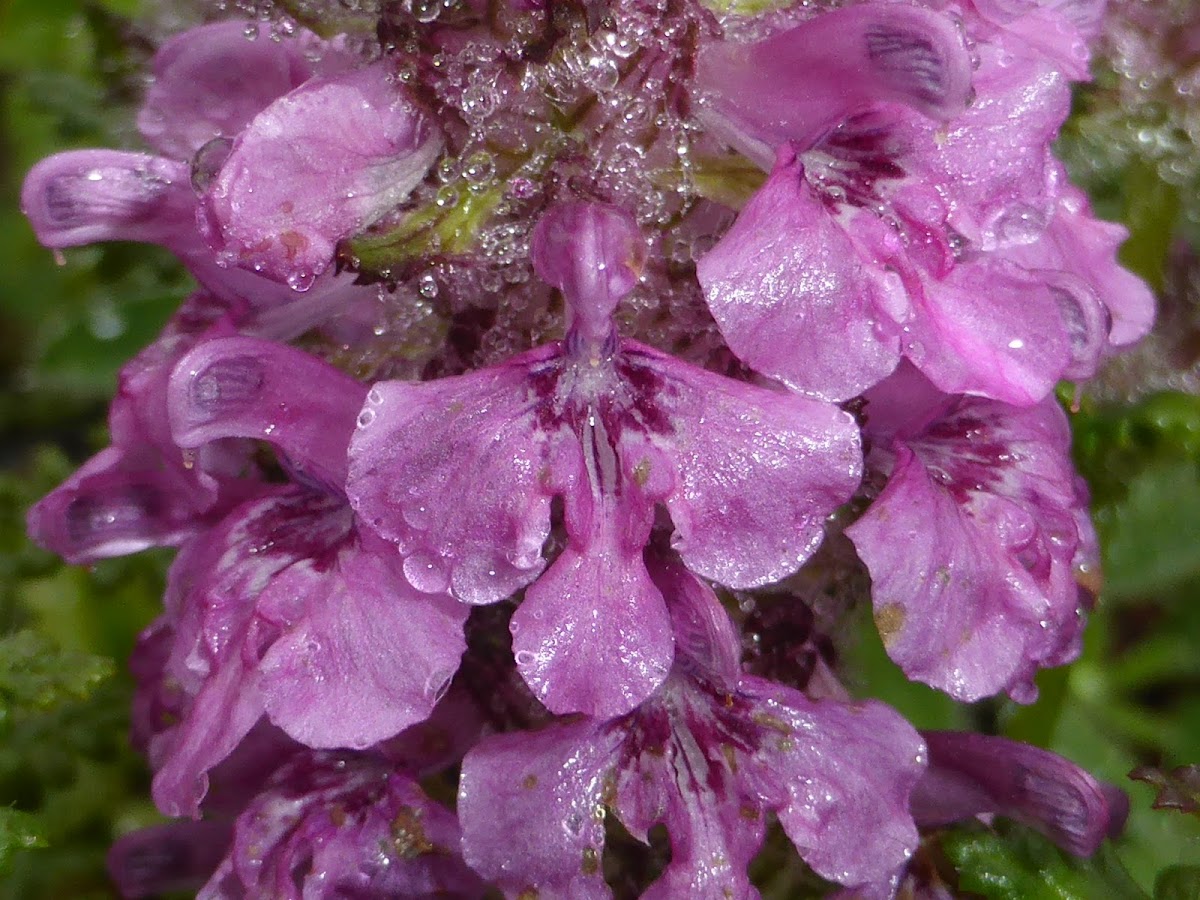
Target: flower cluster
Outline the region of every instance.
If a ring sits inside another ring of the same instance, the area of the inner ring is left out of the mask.
[[[1122,819],[1121,799],[1064,759],[996,737],[917,731],[881,702],[852,699],[837,678],[836,621],[869,603],[886,648],[906,674],[965,702],[1000,693],[1030,702],[1038,669],[1071,661],[1098,584],[1097,549],[1055,384],[1082,380],[1150,328],[1152,297],[1114,258],[1123,230],[1095,218],[1050,151],[1098,31],[1103,0],[953,0],[777,3],[758,13],[690,0],[284,3],[290,15],[225,19],[189,29],[159,47],[137,126],[153,152],[79,150],[47,158],[27,176],[22,203],[42,243],[56,249],[111,239],[157,243],[174,251],[198,283],[159,339],[125,367],[110,417],[111,443],[29,513],[32,536],[74,563],[161,546],[177,547],[161,616],[141,638],[134,738],[153,766],[156,805],[187,820],[123,837],[110,857],[116,881],[129,897],[200,883],[202,897],[448,896],[604,897],[635,868],[611,845],[615,820],[644,845],[665,829],[670,857],[633,887],[648,897],[757,897],[747,870],[769,827],[780,827],[812,870],[858,896],[890,896],[919,846],[919,829],[987,813],[1014,816],[1085,855]],[[429,787],[458,782],[456,803]]]

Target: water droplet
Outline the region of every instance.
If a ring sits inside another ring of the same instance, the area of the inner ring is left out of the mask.
[[[439,593],[445,591],[449,582],[447,561],[433,554],[421,551],[405,559],[403,566],[404,575],[412,586],[418,590],[428,593]]]
[[[440,0],[412,0],[412,12],[414,16],[418,21],[426,24],[435,21],[441,13],[443,8]]]
[[[463,174],[467,181],[475,185],[480,185],[491,181],[495,174],[495,162],[491,154],[486,151],[477,151],[467,158],[464,165]]]
[[[438,206],[444,208],[451,208],[456,207],[460,199],[460,193],[452,184],[446,184],[439,189],[435,197],[435,201]]]
[[[286,279],[287,285],[293,290],[297,292],[307,292],[312,286],[316,277],[314,273],[302,270],[299,270],[289,273]]]
[[[499,104],[499,98],[491,86],[482,81],[469,85],[462,95],[461,104],[461,110],[465,118],[479,120],[489,117],[496,110]]]
[[[532,651],[522,650],[516,653],[514,657],[516,663],[519,668],[527,668],[532,666],[537,660],[537,656]]]
[[[593,90],[599,93],[610,91],[619,83],[620,73],[615,62],[605,56],[593,56],[589,58],[584,79]]]
[[[190,178],[193,189],[199,194],[205,193],[216,178],[231,150],[233,142],[229,138],[217,137],[207,142],[198,149],[190,162]]]
[[[376,417],[375,411],[371,409],[363,409],[360,413],[357,419],[357,426],[360,428],[365,428],[371,425],[374,421]]]
[[[995,219],[986,232],[992,243],[1008,245],[1025,245],[1037,241],[1044,232],[1046,225],[1046,217],[1042,212],[1029,205],[1018,203],[1006,209]]]
[[[438,179],[444,183],[450,182],[456,179],[459,175],[457,158],[452,157],[443,157],[439,162],[437,166],[436,172]]]

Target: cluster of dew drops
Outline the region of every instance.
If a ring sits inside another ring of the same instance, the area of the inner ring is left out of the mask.
[[[514,2],[469,3],[463,0],[226,0],[225,11],[247,16],[247,39],[291,40],[303,24],[334,22],[342,45],[370,60],[382,57],[392,62],[397,83],[433,117],[444,136],[444,153],[409,199],[370,229],[364,241],[388,245],[371,256],[357,253],[354,238],[339,251],[339,266],[376,289],[379,304],[304,340],[305,347],[361,379],[442,377],[486,366],[563,335],[562,301],[535,278],[529,259],[529,233],[545,208],[571,198],[613,203],[634,215],[646,239],[646,260],[637,286],[617,312],[620,332],[708,368],[729,370],[733,362],[701,297],[694,264],[719,238],[735,218],[727,196],[704,188],[731,174],[750,188],[763,178],[748,163],[706,137],[696,116],[706,100],[689,89],[699,41],[720,35],[748,41],[783,18],[804,18],[835,3],[818,0],[772,14],[771,19],[717,14],[694,0],[567,0],[538,9]]]

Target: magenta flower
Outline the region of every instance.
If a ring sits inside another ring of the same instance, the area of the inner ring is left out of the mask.
[[[887,878],[911,856],[918,838],[908,810],[908,797],[923,769],[926,750],[915,730],[882,704],[813,700],[798,691],[740,673],[738,638],[712,591],[677,565],[654,565],[652,572],[669,605],[678,648],[672,673],[654,695],[633,712],[616,720],[572,719],[529,733],[515,732],[483,739],[465,758],[458,802],[465,859],[512,898],[533,886],[557,896],[610,897],[599,870],[606,814],[614,814],[639,841],[656,825],[665,824],[671,840],[671,863],[643,897],[754,897],[745,869],[762,844],[766,812],[773,811],[801,855],[818,874],[850,886]]]
[[[176,444],[167,422],[167,383],[173,366],[191,347],[208,339],[234,333],[237,314],[202,292],[190,297],[154,343],[121,369],[119,390],[108,415],[111,445],[87,461],[79,470],[29,511],[27,528],[36,541],[72,562],[81,563],[135,552],[154,546],[176,546],[207,528],[231,507],[257,488],[257,473],[246,442],[219,441],[191,453]]]
[[[1083,615],[1093,599],[1078,581],[1091,582],[1098,567],[1096,542],[1087,513],[1087,498],[1071,466],[1066,418],[1052,398],[1033,408],[1011,407],[996,401],[941,395],[913,369],[907,367],[867,395],[867,433],[873,444],[869,465],[888,474],[887,486],[863,516],[846,530],[870,570],[876,621],[889,653],[908,675],[968,702],[1003,690],[1025,703],[1037,696],[1032,679],[1038,668],[1066,663],[1078,654]],[[883,416],[871,416],[877,405]]]
[[[230,851],[197,897],[204,900],[258,896],[294,900],[310,897],[482,897],[483,885],[459,858],[459,830],[453,813],[425,796],[416,782],[379,759],[365,756],[318,753],[301,755],[282,767],[236,822]]]
[[[1096,220],[1065,189],[1050,148],[1070,102],[1066,79],[1045,56],[1002,28],[989,42],[977,45],[980,64],[971,81],[975,99],[965,111],[949,102],[937,111],[941,122],[918,104],[902,107],[884,95],[846,108],[837,122],[772,120],[768,129],[742,126],[766,147],[782,147],[769,179],[740,215],[733,228],[698,266],[710,307],[731,347],[747,364],[807,394],[841,400],[860,393],[888,374],[903,355],[945,392],[976,394],[1020,405],[1037,404],[1060,379],[1090,376],[1102,354],[1142,336],[1152,316],[1153,302],[1146,288],[1116,266],[1112,253],[1120,231]],[[760,90],[785,92],[770,45],[771,39],[741,52],[741,77]],[[749,108],[735,88],[713,79],[717,107]],[[1087,247],[1101,266],[1083,267],[1062,247]],[[932,32],[909,45],[934,47]],[[938,75],[938,84],[958,83],[955,77]],[[871,3],[855,9],[866,22]]]
[[[303,31],[289,41],[269,40],[266,27],[249,26],[256,39],[247,39],[247,24],[232,20],[191,29],[165,44],[154,58],[155,78],[138,118],[140,132],[163,156],[107,150],[69,151],[43,160],[26,176],[21,204],[42,243],[56,249],[103,241],[126,240],[159,244],[175,253],[207,291],[227,302],[250,306],[244,329],[272,338],[291,338],[355,305],[373,302],[375,293],[325,271],[333,261],[333,244],[397,206],[424,176],[439,148],[437,136],[380,65],[358,68],[346,50]],[[289,172],[299,180],[287,181],[274,174],[258,184],[245,160],[265,162],[262,171]],[[312,119],[313,106],[350,114],[351,120]],[[359,141],[354,147],[317,145],[332,135]],[[280,217],[304,219],[304,230],[279,227]]]
[[[287,297],[287,288],[274,289],[263,279],[245,272],[220,267],[198,231],[196,189],[211,177],[212,155],[246,127],[262,109],[315,74],[305,51],[330,54],[333,50],[309,34],[294,42],[248,40],[244,22],[228,21],[188,30],[163,46],[154,59],[155,76],[137,123],[145,139],[165,156],[105,150],[68,151],[45,159],[28,174],[22,192],[22,206],[42,244],[57,249],[102,241],[127,240],[160,244],[179,256],[208,291],[225,300],[243,300],[258,308]],[[256,37],[267,29],[250,26]],[[236,79],[238,90],[230,91],[230,78]]]
[[[265,488],[183,549],[171,569],[166,608],[175,634],[165,670],[193,699],[165,750],[154,788],[157,802],[172,813],[194,812],[206,786],[205,773],[233,750],[263,715],[293,738],[312,747],[368,747],[429,716],[458,665],[466,610],[448,597],[419,593],[409,586],[394,558],[369,531],[360,530],[339,486],[345,481],[346,449],[366,388],[302,352],[250,338],[234,337],[205,343],[179,361],[169,389],[173,431],[180,444],[195,447],[226,438],[260,436],[277,445],[293,483]]]
[[[680,363],[647,346],[617,337],[610,316],[634,283],[641,238],[628,217],[611,208],[577,203],[557,208],[542,219],[534,235],[533,262],[541,278],[562,290],[570,311],[567,337],[489,370],[426,384],[384,383],[371,388],[352,447],[348,494],[361,519],[400,548],[407,577],[419,590],[448,591],[465,603],[494,603],[537,579],[511,622],[518,667],[537,695],[552,711],[611,716],[630,711],[665,679],[673,653],[667,609],[641,562],[659,501],[671,512],[677,550],[691,569],[733,587],[750,587],[778,579],[798,568],[822,539],[822,520],[851,494],[860,476],[860,453],[856,429],[847,415],[828,405],[726,379]],[[550,531],[550,501],[562,496],[568,545],[544,577],[541,549]]]

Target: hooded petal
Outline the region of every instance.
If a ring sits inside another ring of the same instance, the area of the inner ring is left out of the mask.
[[[710,94],[709,124],[736,146],[761,161],[769,161],[775,147],[790,141],[805,147],[857,108],[881,102],[905,103],[936,119],[948,118],[965,108],[971,81],[971,63],[961,36],[950,18],[935,12],[904,5],[865,3],[859,6],[826,12],[794,28],[754,43],[710,42],[702,48],[697,65],[697,80],[701,91]]]
[[[547,434],[538,426],[537,411],[544,401],[531,386],[531,371],[551,365],[558,351],[551,346],[478,373],[419,384],[379,383],[369,392],[350,451],[350,473],[347,492],[355,509],[368,526],[400,547],[406,576],[418,589],[435,592],[447,589],[457,598],[467,603],[489,603],[503,599],[533,580],[544,566],[540,550],[549,533],[550,496],[544,485],[550,453]]]
[[[899,361],[899,326],[893,317],[905,307],[900,282],[874,278],[860,260],[855,246],[808,185],[799,162],[791,153],[782,153],[772,175],[741,212],[733,227],[699,263],[696,270],[708,304],[730,348],[754,370],[778,378],[797,391],[832,400],[848,399],[885,377]]]
[[[317,76],[264,109],[238,138],[206,192],[201,223],[220,258],[286,283],[297,290],[307,290],[315,277],[332,264],[335,244],[368,226],[402,202],[425,175],[442,145],[431,122],[420,113],[392,80],[387,62],[331,76]]]
[[[652,556],[648,569],[656,585],[667,600],[676,646],[676,666],[683,671],[734,687],[741,675],[742,646],[740,636],[712,589],[677,562],[667,562]]]
[[[172,366],[190,348],[209,338],[232,333],[238,316],[203,292],[190,296],[154,343],[123,367],[119,376],[119,389],[108,414],[111,445],[86,462],[70,478],[30,509],[28,517],[29,535],[70,562],[79,563],[136,552],[154,546],[177,546],[252,491],[257,474],[249,459],[249,447],[225,441],[188,455],[174,442],[166,423],[167,385]]]
[[[260,438],[279,446],[294,470],[338,493],[344,489],[349,443],[367,388],[318,358],[284,345],[251,337],[230,337],[204,343],[178,361],[171,379],[167,398],[173,436],[181,447],[196,447],[227,437]]]
[[[945,732],[925,732],[930,764],[912,797],[913,814],[921,826],[938,826],[985,813],[1001,814],[1033,827],[1076,856],[1091,856],[1109,832],[1112,819],[1124,817],[1119,800],[1111,808],[1105,786],[1067,759],[1040,748],[1003,738],[971,733]]]
[[[173,246],[185,235],[194,234],[194,201],[187,164],[144,154],[107,150],[78,150],[57,154],[40,161],[27,175],[22,189],[21,206],[41,243],[55,249],[105,241],[137,241]]]
[[[233,19],[188,29],[163,44],[152,60],[153,76],[137,119],[138,129],[146,140],[164,155],[187,161],[212,138],[237,136],[261,110],[311,77],[313,67],[307,56],[317,41],[310,35],[279,40],[270,38],[268,26]]]
[[[594,203],[570,203],[552,207],[538,222],[531,237],[531,258],[539,279],[563,291],[573,320],[569,327],[585,340],[602,341],[612,332],[612,316],[619,302],[635,285],[647,249],[631,215],[617,208]]]

